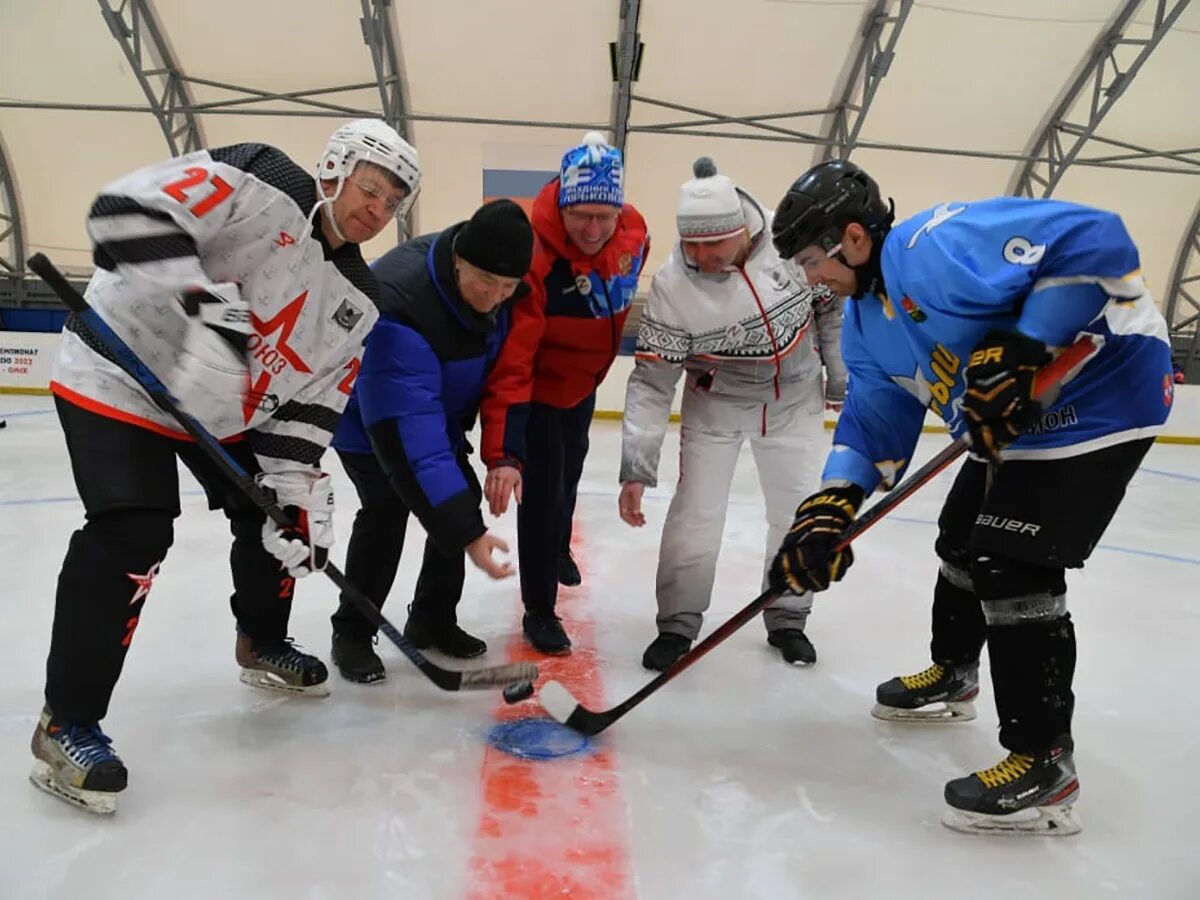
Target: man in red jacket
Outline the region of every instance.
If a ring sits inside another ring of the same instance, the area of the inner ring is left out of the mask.
[[[588,433],[595,402],[595,392],[617,354],[623,328],[649,248],[647,228],[640,212],[623,202],[623,163],[620,151],[606,144],[599,133],[589,132],[581,145],[564,154],[559,177],[545,185],[535,200],[531,217],[536,240],[534,257],[527,279],[531,293],[514,306],[511,331],[486,385],[482,407],[483,458],[489,468],[484,491],[493,515],[503,514],[514,494],[518,503],[519,569],[525,613],[522,627],[530,643],[542,653],[565,654],[572,646],[555,613],[560,561],[569,564],[569,541],[577,487],[588,448]]]

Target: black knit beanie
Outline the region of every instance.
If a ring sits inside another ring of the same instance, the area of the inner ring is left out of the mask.
[[[523,278],[529,269],[533,250],[533,232],[528,218],[519,205],[509,199],[496,199],[481,206],[459,232],[454,243],[454,251],[460,257],[483,271],[504,277]]]

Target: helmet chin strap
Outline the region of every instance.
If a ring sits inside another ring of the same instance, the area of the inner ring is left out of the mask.
[[[338,176],[336,188],[332,196],[323,196],[313,207],[308,217],[308,223],[311,228],[318,211],[325,207],[325,216],[338,239],[344,243],[350,243],[340,229],[334,215],[334,201],[341,195],[347,177],[343,174]],[[322,182],[318,177],[317,182],[318,193],[323,193]]]
[[[841,251],[834,256],[841,263],[855,272],[857,291],[851,296],[855,299],[860,299],[867,294],[885,293],[885,289],[881,260],[883,242],[889,229],[868,228],[872,240],[872,246],[869,257],[863,264],[856,266],[850,264]]]

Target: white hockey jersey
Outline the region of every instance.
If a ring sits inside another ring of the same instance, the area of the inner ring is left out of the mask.
[[[330,441],[357,375],[365,338],[377,318],[378,286],[355,243],[332,250],[322,235],[319,220],[310,226],[308,217],[317,199],[315,180],[276,148],[261,144],[244,144],[197,152],[138,170],[105,187],[94,203],[87,219],[97,268],[85,294],[90,304],[161,380],[176,364],[187,326],[177,298],[182,291],[224,282],[236,283],[250,308],[254,330],[249,341],[250,392],[244,397],[231,397],[227,408],[201,423],[220,440],[243,434],[266,472],[315,466]],[[55,394],[84,408],[168,435],[185,437],[177,423],[153,404],[140,387],[96,346],[89,346],[77,319],[71,316],[65,327],[51,386]]]

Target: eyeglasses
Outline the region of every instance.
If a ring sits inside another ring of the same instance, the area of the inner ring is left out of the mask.
[[[562,215],[582,224],[593,221],[601,225],[610,225],[615,223],[619,217],[621,211],[615,208],[609,211],[594,213],[584,212],[573,207],[567,207],[562,210]]]
[[[843,244],[839,242],[824,253],[824,256],[806,255],[796,261],[806,273],[811,273],[815,271],[824,260],[832,257],[841,252],[843,248]]]
[[[402,190],[390,193],[385,189],[374,183],[362,181],[355,179],[348,179],[365,195],[371,199],[380,202],[389,215],[395,215],[404,205],[408,197],[408,191]]]

